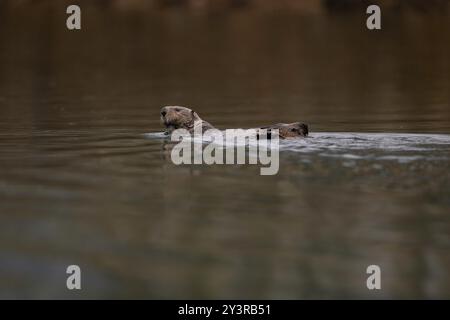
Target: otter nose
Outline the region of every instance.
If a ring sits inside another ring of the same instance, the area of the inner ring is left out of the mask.
[[[164,117],[167,113],[164,109],[162,112],[161,110],[161,115]]]

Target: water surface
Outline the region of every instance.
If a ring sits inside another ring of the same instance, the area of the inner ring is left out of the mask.
[[[450,298],[450,197],[449,16],[400,15],[399,19],[386,15],[384,32],[373,34],[360,27],[364,21],[356,14],[306,16],[287,13],[262,14],[244,10],[214,16],[175,11],[127,14],[106,9],[86,8],[83,32],[71,33],[58,26],[66,22],[55,8],[36,6],[33,11],[9,8],[0,10],[0,298]],[[281,144],[279,172],[276,176],[259,176],[259,166],[173,166],[161,139],[149,139],[145,134],[160,131],[159,107],[174,104],[190,106],[206,119],[222,129],[260,126],[280,122],[304,121],[310,125],[312,138]],[[65,287],[65,268],[70,264],[79,264],[83,271],[82,293],[69,292]],[[374,263],[382,267],[382,290],[376,293],[366,289],[366,267]]]

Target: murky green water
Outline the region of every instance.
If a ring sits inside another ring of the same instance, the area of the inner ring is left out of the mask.
[[[83,12],[83,31],[66,32],[64,7],[37,7],[33,10],[0,8],[0,298],[450,298],[450,43],[450,18],[441,14],[385,16],[383,31],[371,34],[363,28],[365,22],[359,14],[299,15],[291,13],[264,14],[246,10],[215,15],[195,14],[178,10],[156,13],[126,13],[90,8]],[[220,128],[249,127],[279,122],[300,121],[310,123],[313,139],[285,145],[280,154],[280,172],[274,176],[259,176],[259,166],[173,166],[159,140],[146,138],[145,133],[160,131],[159,107],[177,103],[194,108],[201,116]],[[67,291],[65,268],[72,263],[82,267],[82,292]],[[366,266],[373,264],[382,267],[382,291],[374,292],[366,289]]]

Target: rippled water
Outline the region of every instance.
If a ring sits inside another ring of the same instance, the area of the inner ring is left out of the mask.
[[[367,159],[396,159],[401,161],[403,156],[412,155],[417,155],[415,159],[426,158],[430,160],[439,159],[445,160],[448,150],[449,152],[450,135],[444,134],[379,133],[325,132],[312,133],[306,138],[300,138],[280,139],[276,145],[269,142],[263,143],[263,146],[269,146],[287,152],[299,152],[307,154],[317,154],[323,156],[333,155],[344,158]],[[217,143],[213,137],[206,135],[193,138],[189,136],[184,137],[184,140],[190,140],[196,143],[202,143],[206,145],[212,143],[216,146],[224,148],[245,145],[249,145],[249,136],[245,134],[240,136],[245,140],[230,142],[226,141],[225,131],[222,131],[224,134],[221,139],[222,143]],[[169,141],[172,139],[163,132],[145,133],[144,136],[151,139],[159,139],[163,141]],[[174,144],[181,140],[174,139]],[[426,151],[432,152],[432,154],[425,154]]]
[[[431,24],[418,19],[388,20],[389,32],[369,36],[360,29],[360,18],[351,16],[301,17],[290,14],[261,15],[244,12],[215,17],[177,13],[130,15],[108,11],[86,11],[89,32],[69,33],[56,27],[59,20],[40,19],[51,13],[37,6],[35,11],[0,11],[0,32],[0,298],[450,298],[450,177],[449,42],[448,17],[434,17]],[[192,107],[204,118],[221,128],[252,127],[281,122],[303,121],[311,126],[311,138],[281,142],[279,171],[275,176],[261,176],[256,165],[173,165],[164,140],[153,135],[163,131],[158,119],[161,105],[184,104]],[[65,289],[66,266],[77,263],[82,269],[82,291],[75,293]],[[382,290],[377,292],[366,290],[366,266],[377,263],[382,269]],[[378,63],[367,64],[376,54]]]

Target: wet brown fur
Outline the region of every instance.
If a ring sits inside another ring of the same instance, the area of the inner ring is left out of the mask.
[[[180,106],[166,106],[161,109],[161,122],[166,128],[166,134],[170,134],[173,130],[182,128],[192,132],[194,131],[194,127],[201,126],[203,132],[209,129],[215,128],[209,123],[201,119],[196,112],[188,108]],[[288,124],[282,123],[261,127],[259,129],[278,129],[280,138],[284,139],[288,138],[305,137],[309,135],[308,125],[298,122]]]

